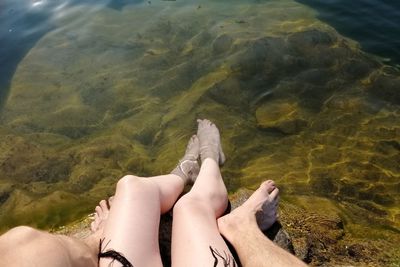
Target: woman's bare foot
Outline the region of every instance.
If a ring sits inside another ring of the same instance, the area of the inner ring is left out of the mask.
[[[186,149],[184,157],[180,160],[178,165],[176,167],[171,173],[177,175],[183,179],[185,184],[190,183],[194,183],[199,173],[200,168],[198,163],[199,151],[199,140],[197,136],[193,135],[189,141]]]
[[[107,200],[101,200],[98,205],[99,206],[96,206],[94,215],[93,220],[90,226],[91,230],[92,233],[82,241],[89,247],[92,252],[97,257],[100,241],[103,237],[103,233],[105,226],[110,210],[111,205],[112,203],[113,197],[111,197]]]
[[[112,196],[108,201],[104,200],[100,201],[98,206],[96,206],[95,210],[94,219],[92,223],[91,224],[91,230],[93,234],[97,234],[98,232],[101,236],[103,231],[105,223],[108,217],[110,209],[110,204],[113,198]]]
[[[221,166],[225,161],[225,156],[222,150],[220,139],[220,134],[218,129],[215,124],[210,121],[206,119],[197,119],[198,125],[197,135],[199,139],[200,145],[200,155],[202,162],[207,158],[211,158],[216,161]]]
[[[231,238],[235,231],[244,227],[257,225],[263,231],[269,228],[277,219],[277,209],[279,198],[278,199],[279,189],[275,185],[273,181],[269,180],[262,183],[258,189],[252,194],[248,200],[239,207],[228,214],[218,219],[218,226],[221,234],[227,238]]]

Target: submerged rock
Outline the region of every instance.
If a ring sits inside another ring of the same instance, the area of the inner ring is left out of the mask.
[[[338,209],[333,204],[321,199],[310,198],[308,197],[302,200],[296,199],[302,204],[310,201],[314,202],[312,210],[302,208],[290,201],[282,200],[280,205],[281,207],[279,211],[280,217],[279,221],[264,233],[266,238],[270,238],[276,244],[312,266],[341,266],[345,265],[356,266],[377,266],[381,264],[390,264],[393,259],[387,258],[386,249],[390,249],[390,243],[386,242],[377,244],[366,243],[353,238],[345,233],[345,225],[342,219],[337,214]],[[172,222],[173,218],[170,213],[161,216],[159,238],[160,250],[164,266],[171,266],[171,238]],[[82,239],[86,237],[90,234],[90,219],[87,217],[81,220],[67,226],[55,230],[56,233],[65,234]],[[232,209],[236,208],[245,202],[253,191],[246,189],[241,189],[229,197],[231,201]],[[318,204],[319,200],[323,203]]]
[[[144,176],[168,173],[183,154],[187,140],[195,131],[195,119],[204,117],[213,120],[221,130],[223,146],[228,157],[223,173],[229,192],[242,187],[255,187],[264,179],[274,179],[282,189],[284,197],[306,195],[331,201],[340,207],[335,216],[315,217],[319,224],[317,234],[305,235],[312,227],[296,229],[303,234],[298,239],[282,219],[283,228],[290,234],[294,249],[302,258],[316,264],[347,256],[346,245],[369,243],[369,238],[378,244],[384,238],[395,247],[395,238],[390,237],[400,229],[399,165],[400,119],[397,84],[400,73],[361,51],[357,45],[317,19],[315,12],[291,0],[251,2],[241,1],[209,1],[199,4],[160,1],[124,9],[119,12],[107,9],[83,17],[90,22],[79,25],[71,23],[43,37],[21,62],[15,72],[8,98],[1,113],[0,144],[0,185],[13,184],[0,189],[0,228],[4,230],[20,223],[40,226],[59,225],[85,214],[101,199],[112,193],[117,179],[128,172]],[[362,234],[355,242],[334,241],[344,232],[346,238],[358,232]],[[338,215],[346,225],[343,230],[335,224]],[[332,258],[323,256],[324,246],[336,248],[327,252]],[[363,249],[354,248],[350,254],[361,255]],[[73,17],[63,16],[65,22],[74,21]],[[44,211],[47,218],[37,218]],[[303,209],[292,211],[303,215]],[[310,201],[303,208],[314,206]],[[299,209],[300,203],[291,203]],[[75,212],[74,205],[82,208]],[[323,237],[324,230],[331,234]]]
[[[233,42],[233,39],[229,36],[225,34],[223,34],[215,39],[213,42],[213,49],[214,53],[218,54],[226,52],[230,52],[229,51]]]
[[[280,131],[285,134],[297,134],[307,127],[307,122],[304,115],[302,114],[303,112],[295,101],[287,100],[278,100],[280,101],[267,102],[257,108],[255,116],[256,116],[257,124],[259,128],[264,129],[276,129]]]

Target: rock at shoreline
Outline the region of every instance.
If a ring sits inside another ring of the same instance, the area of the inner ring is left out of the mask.
[[[383,266],[380,264],[389,264],[394,259],[386,258],[391,249],[385,250],[389,244],[380,243],[380,247],[364,241],[360,241],[345,234],[343,221],[336,212],[336,208],[327,202],[323,203],[320,211],[317,207],[314,212],[299,207],[306,202],[318,200],[319,199],[306,199],[298,200],[299,205],[292,204],[291,201],[281,201],[280,210],[280,220],[274,224],[271,228],[264,232],[265,236],[287,251],[293,254],[311,266],[367,266]],[[171,212],[161,216],[160,224],[159,239],[160,250],[164,266],[171,266],[171,243],[172,217]],[[88,217],[75,223],[59,229],[54,232],[69,235],[82,239],[86,237],[90,234],[89,225],[91,220]],[[232,209],[234,209],[246,201],[253,191],[246,189],[241,189],[229,197],[230,198]],[[325,209],[329,209],[322,212],[320,212]]]

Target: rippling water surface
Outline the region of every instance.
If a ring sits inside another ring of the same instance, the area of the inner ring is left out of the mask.
[[[293,1],[113,1],[19,1],[2,2],[0,19],[1,33],[0,59],[2,102],[0,138],[0,229],[5,230],[20,223],[46,228],[58,226],[87,214],[98,200],[113,193],[115,182],[124,174],[151,175],[170,171],[183,153],[186,142],[196,129],[195,118],[205,117],[215,121],[221,130],[228,160],[223,169],[224,179],[231,193],[242,187],[255,188],[263,179],[274,179],[279,184],[285,201],[336,211],[346,224],[346,231],[352,236],[369,240],[393,240],[393,248],[399,238],[400,224],[400,145],[400,73],[395,67],[386,65],[377,57],[361,50],[358,43],[342,36],[333,28],[317,18],[326,18],[329,12],[321,5],[322,13]],[[396,41],[380,56],[397,58]],[[349,37],[358,38],[356,34],[339,31]],[[361,37],[361,46],[368,48],[368,43]]]

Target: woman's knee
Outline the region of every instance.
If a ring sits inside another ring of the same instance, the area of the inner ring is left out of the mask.
[[[202,211],[209,211],[214,209],[213,206],[215,206],[216,202],[213,203],[213,197],[211,196],[197,195],[198,194],[187,193],[187,194],[183,196],[175,203],[174,208],[174,212],[190,212],[188,213],[195,211],[197,212]],[[221,200],[217,200],[218,203]]]
[[[144,179],[142,178],[137,176],[131,175],[126,175],[119,179],[119,180],[117,183],[117,188],[125,188],[136,187],[141,184],[141,179]]]
[[[227,202],[228,198],[227,192],[226,191],[216,192],[212,191],[208,192],[195,192],[191,191],[184,196],[184,198],[188,200],[188,202],[192,202],[192,201],[197,203],[200,202],[205,204],[206,205],[214,205],[222,204],[222,205]]]
[[[176,213],[192,214],[193,212],[198,213],[204,213],[206,214],[211,213],[217,215],[215,216],[220,216],[220,213],[225,211],[228,204],[228,200],[227,195],[223,194],[200,194],[189,192],[178,200],[174,207],[173,212]]]
[[[207,207],[200,199],[195,196],[190,196],[190,192],[180,198],[175,204],[173,208],[173,213],[178,213],[176,212],[183,213],[189,213],[200,210],[206,209]]]
[[[126,192],[129,194],[148,193],[158,193],[159,191],[158,186],[149,179],[132,175],[126,175],[119,180],[117,184],[116,192]]]

